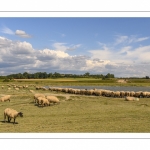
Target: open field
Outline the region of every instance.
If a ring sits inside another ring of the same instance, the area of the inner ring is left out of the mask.
[[[125,101],[124,98],[116,98],[96,96],[75,95],[71,94],[65,94],[65,93],[46,90],[47,91],[39,90],[35,90],[35,87],[31,85],[36,83],[33,82],[38,82],[37,85],[43,85],[48,84],[53,82],[53,85],[60,85],[53,81],[49,81],[44,80],[40,81],[31,81],[13,82],[4,83],[6,82],[0,82],[0,92],[0,96],[7,95],[5,94],[12,95],[10,102],[0,102],[0,132],[3,133],[130,133],[145,133],[150,132],[150,98],[141,98],[140,101]],[[33,101],[33,97],[34,93],[42,93],[46,95],[56,95],[60,100],[60,105],[54,105],[47,107],[39,107],[35,105]],[[3,110],[8,107],[9,107],[17,110],[23,112],[24,116],[23,118],[17,118],[16,120],[17,124],[8,123],[4,123]],[[23,88],[18,91],[12,88],[8,90],[7,84],[11,84],[22,85],[27,84],[30,86],[27,88]],[[33,94],[28,90],[33,90],[34,92]],[[1,88],[2,85],[5,85],[4,89]]]
[[[92,86],[150,86],[150,79],[128,79],[124,82],[118,82],[120,79],[115,78],[102,80],[101,78],[95,79],[97,78],[59,78],[53,79],[49,78],[51,79],[15,79],[14,81],[10,81],[11,83],[24,84],[30,84],[43,85],[60,86]],[[4,81],[1,78],[0,82]],[[124,80],[122,79],[121,79],[122,81]]]

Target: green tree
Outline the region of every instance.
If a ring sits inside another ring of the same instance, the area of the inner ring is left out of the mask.
[[[89,77],[90,75],[89,71],[88,73],[87,71],[84,75],[85,77]]]

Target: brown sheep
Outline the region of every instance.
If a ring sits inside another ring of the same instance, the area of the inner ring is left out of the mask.
[[[38,97],[37,100],[38,106],[41,106],[39,105],[44,106],[50,106],[50,102],[48,101],[49,100],[44,97]]]
[[[129,97],[125,97],[125,100],[128,101],[139,101],[139,98],[133,97],[127,96]]]
[[[34,102],[37,103],[37,98],[40,97],[45,97],[45,95],[40,93],[36,93],[35,95],[34,93]]]
[[[125,97],[125,91],[120,91],[120,96],[121,98]]]
[[[4,122],[6,122],[6,116],[8,118],[8,122],[10,122],[13,117],[14,120],[13,125],[15,122],[16,118],[20,116],[21,117],[23,117],[23,113],[21,112],[19,112],[15,110],[10,108],[6,108],[4,111]]]
[[[50,103],[48,99],[44,98],[43,97],[41,102],[43,107],[44,106],[50,106]]]
[[[139,97],[140,99],[142,91],[137,91],[139,92],[135,92],[135,97]]]
[[[101,96],[102,94],[101,90],[99,89],[98,89],[94,91],[94,94],[97,96]]]
[[[8,95],[6,95],[0,98],[1,103],[2,102],[4,102],[9,101],[10,103],[10,97],[12,96]]]
[[[55,104],[57,103],[58,105],[60,103],[59,99],[55,96],[48,96],[46,97],[51,104],[51,102]]]

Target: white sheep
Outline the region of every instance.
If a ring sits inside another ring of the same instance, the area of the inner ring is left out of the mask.
[[[42,98],[44,97],[39,97],[41,96],[37,97],[36,102],[39,106],[40,105],[42,104]]]
[[[8,95],[6,95],[0,98],[1,103],[2,102],[4,102],[9,101],[10,103],[10,97],[12,96]]]
[[[55,103],[59,104],[60,103],[59,99],[55,96],[46,96],[46,97],[50,103],[51,103],[51,102],[55,104]]]
[[[37,100],[38,105],[45,106],[50,106],[50,102],[48,101],[49,100],[44,97],[38,97]]]
[[[15,110],[10,108],[6,108],[4,111],[4,122],[6,122],[6,116],[8,118],[8,122],[10,122],[13,117],[14,120],[13,125],[15,122],[16,117],[20,117],[18,116],[23,117],[23,113],[21,112],[19,112]]]
[[[28,90],[32,93],[34,93],[34,91],[32,90]]]
[[[19,91],[18,90],[20,89],[16,87],[15,90]]]
[[[50,103],[48,99],[42,97],[42,106],[50,106]]]
[[[128,101],[139,101],[139,98],[135,97],[130,97],[129,96],[125,97],[125,100]]]
[[[34,102],[36,103],[37,102],[37,98],[40,97],[45,97],[45,95],[40,93],[36,93],[35,95],[34,93]]]

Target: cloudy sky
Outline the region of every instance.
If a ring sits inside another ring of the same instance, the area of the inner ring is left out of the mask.
[[[144,77],[150,74],[150,29],[150,18],[144,18],[134,17],[136,18],[98,17],[49,17],[19,18],[12,17],[10,18],[0,17],[0,75],[6,75],[16,73],[22,73],[27,72],[31,73],[40,72],[55,73],[53,72],[65,73],[82,74],[88,72],[91,74],[104,74],[111,73],[118,77]]]

